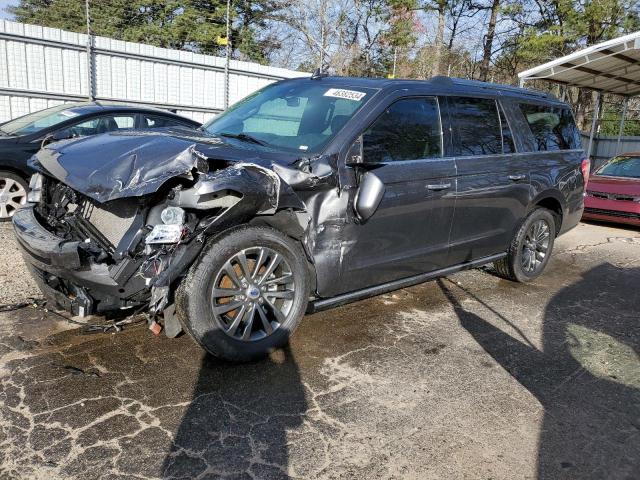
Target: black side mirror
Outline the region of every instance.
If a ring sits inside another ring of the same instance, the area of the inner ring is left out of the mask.
[[[71,129],[65,129],[54,132],[51,136],[53,141],[58,141],[72,138],[73,136]]]
[[[352,145],[347,153],[346,160],[346,165],[352,167],[356,166],[360,166],[364,163],[363,150],[363,138],[361,134]]]
[[[43,148],[50,143],[72,138],[73,137],[72,133],[70,129],[63,129],[49,134],[44,137],[41,143],[41,148]]]

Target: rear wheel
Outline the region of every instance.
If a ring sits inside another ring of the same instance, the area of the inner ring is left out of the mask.
[[[202,347],[215,356],[233,361],[246,361],[256,359],[285,344],[304,316],[309,294],[309,277],[305,255],[299,244],[270,227],[241,227],[211,242],[192,268],[176,293],[176,304],[178,317],[185,328]]]
[[[26,203],[27,199],[27,182],[21,177],[11,172],[0,170],[0,221],[6,221],[10,220],[16,210]]]
[[[511,242],[508,252],[506,257],[494,263],[497,272],[501,277],[518,282],[528,282],[538,277],[544,270],[549,260],[553,247],[556,234],[556,224],[553,215],[549,210],[542,208],[537,208],[528,215]]]

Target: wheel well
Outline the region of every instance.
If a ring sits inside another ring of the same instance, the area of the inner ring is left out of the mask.
[[[558,235],[561,229],[563,213],[561,204],[558,200],[552,197],[547,197],[537,201],[536,205],[549,210],[554,213],[554,215],[556,226],[556,235]]]
[[[272,228],[289,237],[296,242],[299,243],[306,255],[307,264],[309,272],[309,276],[311,284],[311,291],[315,293],[317,286],[317,272],[310,253],[304,242],[305,231],[295,218],[293,210],[281,210],[273,215],[258,216],[249,221],[247,225],[267,226]]]
[[[0,171],[2,171],[14,174],[18,176],[27,182],[28,185],[30,176],[30,174],[25,174],[25,172],[15,168],[2,165],[0,165]]]

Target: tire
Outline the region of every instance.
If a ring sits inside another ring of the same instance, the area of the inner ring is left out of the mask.
[[[544,208],[539,207],[529,213],[515,235],[504,258],[493,263],[499,277],[522,283],[531,281],[541,275],[547,265],[552,252],[556,235],[556,222],[552,212]],[[531,252],[536,252],[533,256]]]
[[[24,178],[10,171],[0,170],[0,222],[4,222],[9,221],[19,206],[25,204],[27,200],[28,185]]]
[[[215,356],[229,361],[240,362],[255,360],[286,344],[304,316],[309,297],[310,283],[306,257],[301,245],[271,227],[242,226],[212,239],[192,266],[176,292],[176,313],[185,330],[207,351]],[[268,272],[277,257],[281,258],[273,273]],[[247,279],[246,286],[242,286],[242,281]]]

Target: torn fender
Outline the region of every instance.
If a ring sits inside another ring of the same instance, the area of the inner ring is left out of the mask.
[[[243,215],[265,215],[274,214],[278,209],[289,208],[297,210],[304,210],[305,206],[290,186],[282,180],[280,176],[271,169],[258,164],[241,162],[233,164],[223,169],[199,175],[197,180],[193,187],[186,189],[176,189],[175,193],[168,203],[172,205],[190,209],[207,210],[218,208],[234,209],[234,216]]]

